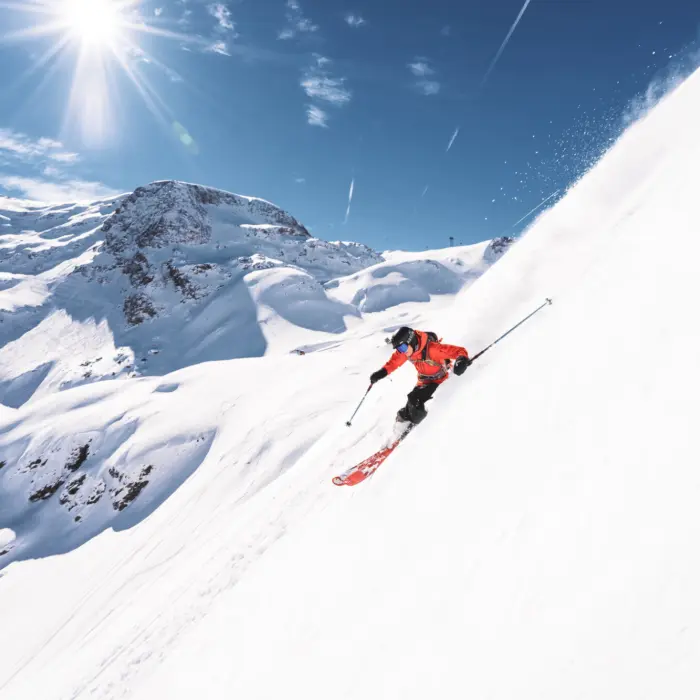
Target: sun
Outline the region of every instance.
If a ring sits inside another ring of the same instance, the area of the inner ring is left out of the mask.
[[[127,7],[125,3],[118,0],[61,0],[57,8],[58,19],[72,39],[77,41],[86,46],[97,48],[117,48],[118,43],[124,43],[129,22],[126,13]]]
[[[177,75],[163,63],[145,51],[140,44],[144,36],[175,40],[181,44],[189,43],[202,44],[202,39],[167,29],[146,0],[0,0],[0,11],[4,9],[18,12],[26,18],[22,28],[3,35],[0,29],[0,45],[31,41],[43,44],[43,53],[38,51],[32,65],[20,78],[20,82],[38,74],[41,78],[36,91],[50,84],[54,76],[65,70],[72,71],[72,81],[67,101],[64,128],[70,130],[77,128],[86,144],[103,145],[119,133],[115,105],[119,100],[115,79],[118,72],[126,75],[149,109],[160,123],[170,128],[175,120],[159,95],[144,67],[168,76]]]

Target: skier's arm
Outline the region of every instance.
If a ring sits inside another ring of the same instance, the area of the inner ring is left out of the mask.
[[[395,351],[389,361],[379,370],[371,375],[370,380],[371,384],[374,384],[384,378],[404,364],[407,359],[406,355]]]
[[[392,355],[388,362],[384,365],[383,369],[389,374],[402,366],[408,359],[406,354],[395,351]]]
[[[450,359],[455,360],[461,357],[469,358],[468,352],[464,347],[444,344],[440,343],[436,343],[433,345],[432,354],[437,360],[446,360]]]

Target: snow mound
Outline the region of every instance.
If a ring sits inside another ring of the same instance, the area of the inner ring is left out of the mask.
[[[6,562],[15,557],[52,555],[70,550],[111,525],[116,528],[129,527],[149,514],[201,464],[212,444],[215,431],[193,428],[182,435],[171,416],[169,430],[159,409],[160,388],[157,384],[125,386],[122,381],[96,386],[97,391],[78,390],[62,394],[42,407],[39,414],[54,416],[46,425],[26,420],[0,441],[0,507],[2,525],[13,531],[12,548],[5,547]],[[170,393],[180,388],[176,384]]]
[[[454,295],[479,277],[506,252],[513,242],[513,238],[500,238],[493,241],[462,247],[416,253],[397,251],[384,253],[385,261],[342,279],[333,281],[324,285],[332,297],[356,307],[361,312],[366,313],[383,311],[406,302],[427,302],[437,295]]]

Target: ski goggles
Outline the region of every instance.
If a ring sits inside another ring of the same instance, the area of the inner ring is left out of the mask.
[[[406,353],[409,347],[410,346],[406,343],[401,343],[403,344],[399,345],[396,349],[398,352],[403,354]]]

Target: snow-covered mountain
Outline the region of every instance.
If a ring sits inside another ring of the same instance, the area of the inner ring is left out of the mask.
[[[383,257],[363,244],[317,240],[294,217],[266,201],[181,182],[164,181],[139,188],[131,194],[85,206],[29,208],[12,205],[1,210],[0,259],[0,403],[17,408],[30,398],[104,379],[161,374],[204,361],[260,356],[271,350],[287,352],[297,346],[315,346],[347,330],[347,322],[377,309],[360,301],[363,281],[372,295],[380,276],[390,274]],[[414,255],[407,281],[421,265],[432,268],[432,274],[396,288],[390,305],[457,291],[488,267],[488,243],[452,251],[449,256],[460,269],[452,271],[434,259],[446,256],[443,252]],[[338,290],[356,289],[352,300]],[[367,270],[362,280],[352,276]]]
[[[17,559],[70,550],[108,527],[123,528],[139,522],[167,497],[203,462],[217,433],[210,410],[189,398],[185,406],[172,398],[186,396],[175,370],[188,367],[199,377],[202,362],[237,359],[236,397],[227,410],[237,427],[258,436],[260,423],[270,424],[271,386],[280,398],[286,373],[298,370],[296,356],[346,346],[351,352],[358,338],[368,337],[381,344],[384,333],[401,322],[418,321],[424,312],[433,312],[481,275],[509,247],[510,239],[447,250],[379,255],[362,244],[316,240],[295,218],[266,201],[179,182],[157,182],[126,195],[85,206],[42,207],[11,204],[3,209],[0,268],[4,285],[0,299],[4,311],[0,328],[0,407],[15,428],[0,443],[0,524],[16,533],[12,543],[2,547],[0,566]],[[16,423],[16,415],[30,415],[35,404],[48,422],[42,427],[29,420]],[[181,420],[167,408],[174,405],[184,416],[196,405],[196,414],[183,435]],[[253,410],[264,386],[262,411]],[[256,482],[272,478],[255,470]],[[253,452],[262,449],[257,436]]]
[[[700,421],[699,321],[697,164],[700,155],[700,71],[627,131],[609,153],[494,266],[455,294],[461,271],[492,255],[489,248],[428,254],[392,254],[334,281],[297,263],[245,271],[244,282],[265,332],[266,354],[194,364],[169,372],[50,390],[43,384],[20,408],[0,410],[0,561],[13,562],[0,573],[3,630],[12,631],[0,654],[0,698],[18,700],[260,699],[477,698],[540,700],[696,699],[700,693],[700,580],[697,425]],[[13,314],[49,304],[41,324],[70,303],[70,290],[114,301],[119,315],[103,322],[73,308],[78,322],[116,345],[197,304],[169,277],[168,260],[194,285],[200,284],[192,265],[223,262],[193,257],[198,250],[216,256],[212,242],[140,246],[123,226],[113,229],[126,243],[95,248],[100,236],[86,229],[73,258],[9,283],[25,295]],[[367,388],[368,375],[388,359],[384,332],[408,322],[478,352],[547,298],[555,302],[479,359],[462,378],[451,377],[429,405],[429,415],[369,481],[354,489],[332,487],[330,478],[377,449],[392,431],[394,414],[416,380],[409,366],[373,387],[350,429],[344,424]],[[289,273],[313,280],[321,303],[349,309],[343,332],[310,331],[268,306],[266,291]],[[155,312],[134,325],[124,314],[123,302],[136,288],[149,298]],[[141,251],[147,279],[132,285],[130,260]],[[41,345],[46,325],[19,335]],[[203,312],[221,295],[206,285]],[[300,245],[309,240],[298,228],[287,234]],[[70,334],[42,346],[45,357]],[[674,250],[667,255],[662,241],[671,232]],[[304,356],[281,351],[305,344]]]

